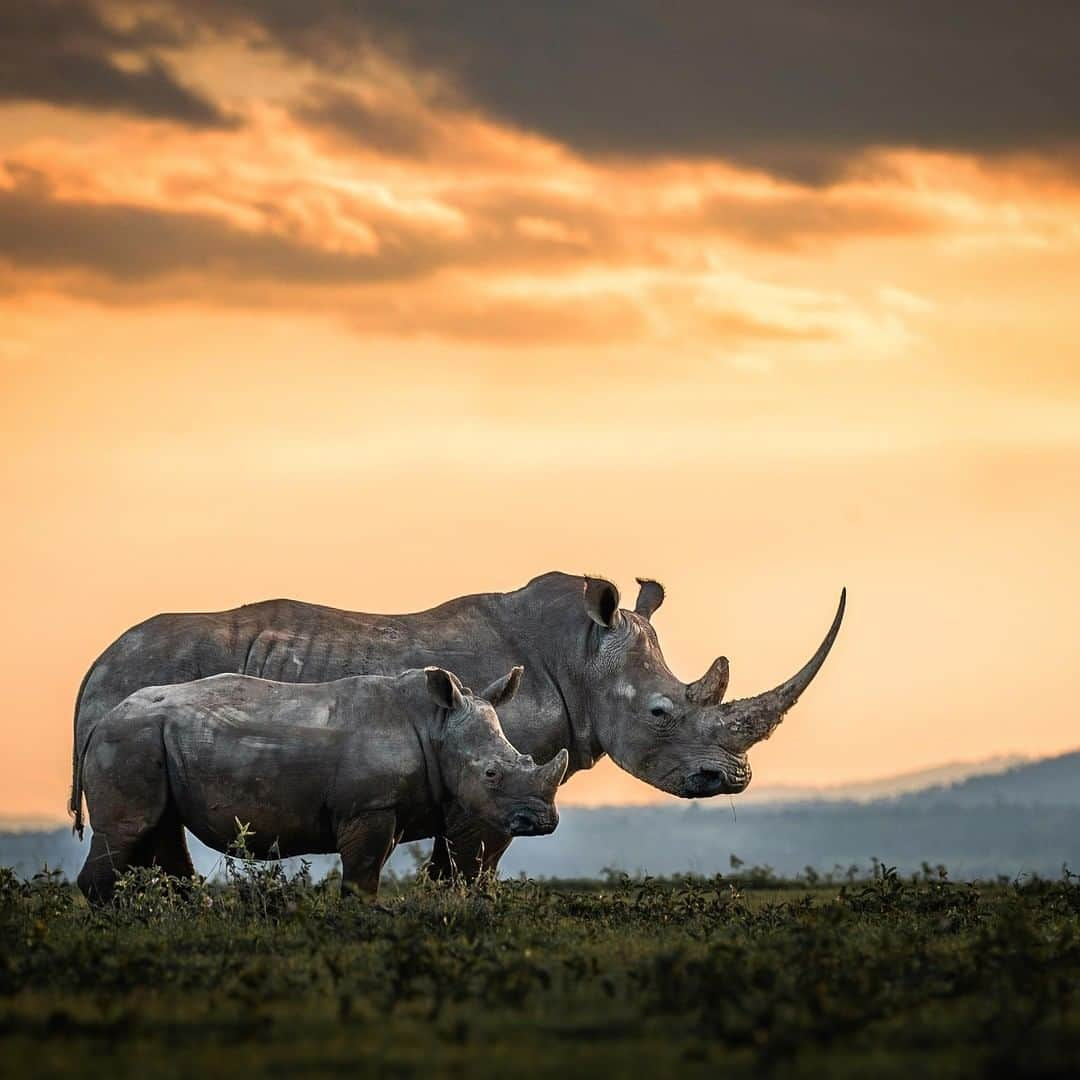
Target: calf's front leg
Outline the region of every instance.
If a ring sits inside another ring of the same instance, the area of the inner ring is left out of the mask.
[[[436,880],[461,878],[471,883],[482,872],[496,872],[499,861],[511,842],[512,837],[496,831],[477,819],[464,817],[448,824],[446,836],[436,837],[430,860],[425,866],[426,874]]]
[[[341,823],[337,831],[337,844],[342,860],[342,892],[354,888],[373,897],[377,896],[381,871],[394,846],[396,830],[396,814],[392,811],[375,811],[362,814]]]

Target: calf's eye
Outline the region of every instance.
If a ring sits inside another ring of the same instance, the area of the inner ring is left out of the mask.
[[[653,706],[650,711],[652,716],[659,718],[663,717],[667,715],[667,710],[660,706]]]

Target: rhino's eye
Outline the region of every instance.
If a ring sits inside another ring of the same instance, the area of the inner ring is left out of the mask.
[[[484,774],[487,779],[492,780],[496,779],[498,775],[498,771],[494,766],[490,766],[485,769]]]
[[[654,700],[649,709],[649,715],[653,719],[655,729],[659,731],[666,731],[673,727],[676,723],[675,709],[673,705],[668,699],[662,697]]]

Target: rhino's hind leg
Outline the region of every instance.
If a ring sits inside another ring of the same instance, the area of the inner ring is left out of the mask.
[[[337,842],[342,861],[342,892],[355,888],[373,897],[377,895],[381,871],[394,846],[396,831],[396,814],[392,811],[375,811],[362,814],[342,824],[338,829]]]
[[[149,866],[151,862],[151,851],[150,836],[145,833],[119,837],[98,831],[92,835],[90,851],[77,879],[77,885],[90,903],[107,903],[113,899],[117,877],[132,866]]]
[[[162,868],[167,874],[180,878],[190,878],[194,876],[194,868],[188,848],[183,824],[171,800],[154,832],[151,841],[153,862]]]
[[[77,884],[86,899],[92,903],[106,903],[111,900],[115,889],[116,876],[130,864],[129,854],[121,849],[114,849],[103,833],[97,832],[92,835],[90,849],[85,862],[77,877]]]
[[[119,733],[107,730],[95,732],[84,761],[84,785],[93,833],[90,852],[78,878],[79,887],[91,902],[108,902],[115,891],[116,877],[131,866],[149,866],[152,862],[155,833],[167,809],[168,797],[160,730],[150,722]]]

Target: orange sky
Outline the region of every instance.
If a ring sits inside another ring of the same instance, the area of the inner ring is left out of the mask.
[[[821,639],[842,584],[851,598],[844,631],[823,673],[774,738],[754,751],[755,784],[823,784],[1010,752],[1042,755],[1080,746],[1074,687],[1080,596],[1080,180],[1066,156],[1027,146],[991,153],[929,141],[861,146],[828,182],[811,182],[718,152],[605,152],[498,113],[409,52],[372,48],[354,65],[253,38],[231,23],[150,45],[119,41],[134,5],[91,5],[113,71],[141,73],[152,57],[228,121],[172,116],[42,88],[0,94],[0,469],[5,496],[0,751],[0,817],[64,814],[74,692],[89,661],[125,627],[159,610],[216,609],[279,594],[364,610],[414,610],[464,592],[515,587],[548,568],[607,574],[633,599],[635,574],[663,579],[669,599],[655,620],[671,666],[689,680],[722,651],[731,658],[733,694],[752,693],[787,677]],[[661,798],[608,764],[572,780],[566,802]],[[169,4],[144,6],[170,26]],[[98,41],[85,27],[73,49]]]

